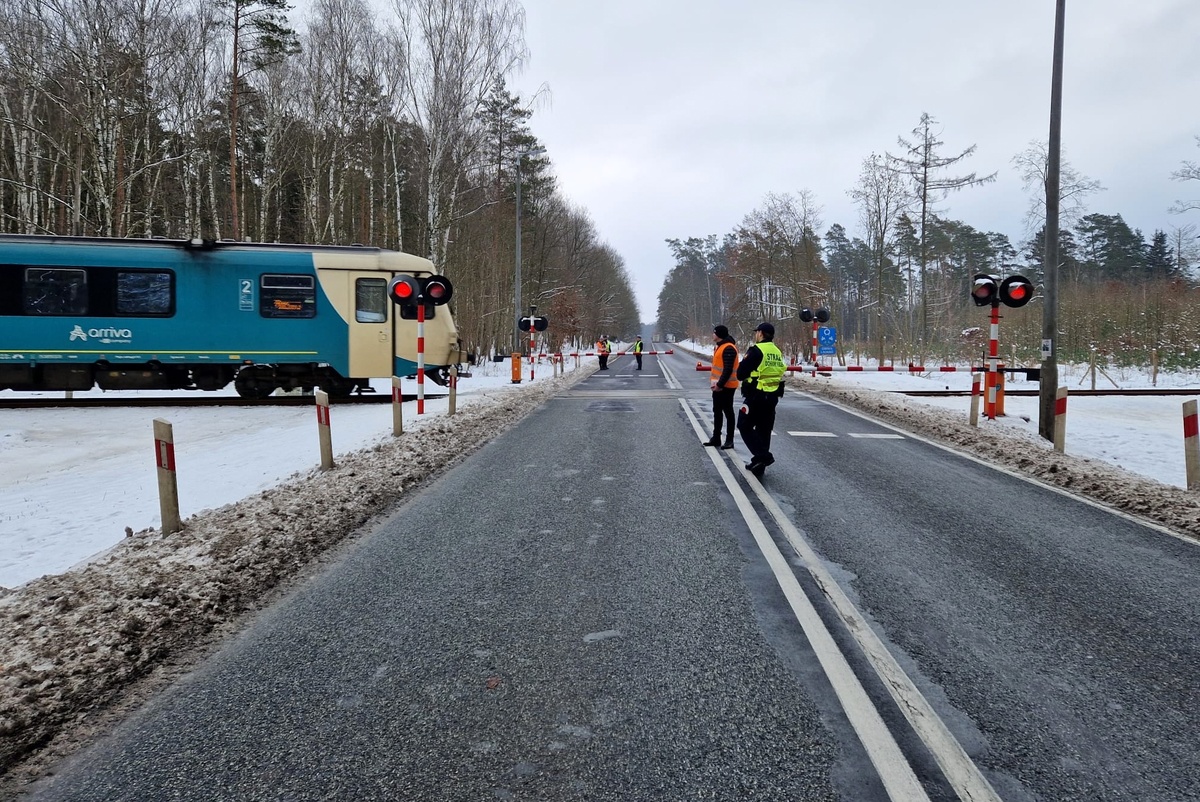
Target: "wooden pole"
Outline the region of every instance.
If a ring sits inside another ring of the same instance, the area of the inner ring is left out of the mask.
[[[163,534],[171,534],[179,531],[183,528],[180,519],[172,424],[162,419],[154,419],[153,423],[157,468],[157,477]]]
[[[331,439],[330,422],[329,397],[325,391],[317,391],[315,395],[322,470],[328,470],[334,468]]]
[[[1053,441],[1055,452],[1064,453],[1068,388],[1065,386],[1061,386],[1056,389],[1055,406],[1054,439]]]
[[[970,409],[969,424],[972,426],[977,426],[978,422],[981,392],[980,387],[982,380],[983,374],[978,372],[973,374],[972,379],[971,404]]]
[[[1183,403],[1183,418],[1186,476],[1186,485],[1188,490],[1200,490],[1200,435],[1200,429],[1197,418],[1197,400],[1190,400]]]
[[[453,416],[456,412],[456,402],[458,374],[457,367],[452,365],[449,369],[448,390],[449,388],[448,409],[448,415]]]
[[[401,387],[401,378],[394,376],[392,378],[392,401],[393,423],[393,436],[399,436],[403,434],[402,396]]]

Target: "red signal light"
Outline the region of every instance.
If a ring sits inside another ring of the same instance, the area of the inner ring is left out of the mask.
[[[1024,305],[1033,297],[1033,288],[1031,282],[1023,276],[1015,275],[1007,278],[1000,284],[999,291],[1000,300],[1006,305],[1012,307],[1019,307]]]
[[[973,284],[971,292],[972,298],[976,306],[988,306],[993,304],[996,300],[998,291],[996,277],[986,274],[976,274],[973,279]]]
[[[420,290],[416,280],[412,276],[402,275],[396,275],[388,285],[388,295],[393,302],[400,305],[411,305],[415,303]]]
[[[434,275],[423,280],[423,291],[425,302],[437,305],[441,305],[449,302],[453,294],[453,286],[448,279],[440,275]]]

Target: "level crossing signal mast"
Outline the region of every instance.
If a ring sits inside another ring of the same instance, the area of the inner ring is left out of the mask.
[[[1000,382],[1000,370],[998,341],[1000,316],[999,309],[1001,304],[1015,308],[1024,306],[1033,296],[1033,286],[1029,280],[1019,275],[1010,276],[1002,280],[992,274],[975,274],[970,292],[975,306],[990,307],[990,329],[985,377],[985,416],[992,421],[998,414],[997,399]]]
[[[426,317],[431,314],[433,306],[443,305],[451,299],[453,292],[452,284],[444,276],[438,275],[419,277],[398,273],[388,284],[388,296],[398,307],[402,318],[416,320],[417,382],[418,386],[417,401],[417,414],[424,414],[424,325]]]

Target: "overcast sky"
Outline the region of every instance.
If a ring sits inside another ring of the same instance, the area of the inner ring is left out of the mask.
[[[543,84],[550,90],[529,125],[547,147],[564,196],[587,210],[603,239],[625,258],[644,322],[654,320],[659,292],[672,260],[664,239],[729,233],[768,194],[812,190],[823,209],[821,234],[835,221],[858,234],[857,211],[846,194],[857,180],[863,160],[873,152],[898,152],[897,138],[910,136],[925,111],[939,121],[944,157],[976,145],[976,154],[953,168],[954,174],[999,172],[996,182],[952,195],[943,212],[984,231],[997,231],[1021,241],[1028,198],[1010,160],[1033,140],[1047,138],[1055,1],[1040,0],[523,0],[530,60],[510,88],[528,98]],[[1067,0],[1062,143],[1073,168],[1108,188],[1090,199],[1088,211],[1121,215],[1148,238],[1155,229],[1200,222],[1200,212],[1170,216],[1166,209],[1180,198],[1200,198],[1200,182],[1179,183],[1169,177],[1185,161],[1200,161],[1200,62],[1200,0]]]

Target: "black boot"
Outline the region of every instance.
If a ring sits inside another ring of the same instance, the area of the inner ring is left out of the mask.
[[[729,450],[734,448],[734,444],[733,439],[731,434],[721,446],[722,449]]]
[[[719,433],[718,434],[714,434],[710,440],[706,441],[703,445],[707,447],[719,447],[721,444]]]

